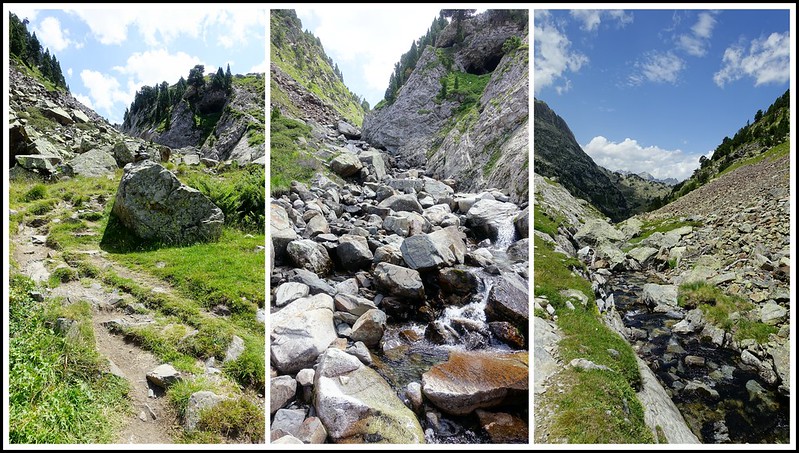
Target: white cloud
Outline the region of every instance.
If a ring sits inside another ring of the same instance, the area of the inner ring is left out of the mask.
[[[613,171],[624,170],[631,171],[635,173],[646,172],[659,179],[674,178],[682,180],[690,176],[699,165],[699,156],[688,155],[681,150],[669,150],[654,146],[643,147],[636,140],[628,138],[619,143],[613,142],[602,136],[596,136],[589,143],[583,146],[584,151],[599,165]]]
[[[318,24],[313,31],[314,35],[320,38],[327,54],[341,66],[349,62],[357,62],[367,89],[384,91],[387,86],[390,76],[401,55],[409,50],[412,41],[424,35],[440,11],[440,5],[416,4],[418,5],[403,5],[359,6],[327,8],[320,6],[312,8],[300,6],[296,9],[298,17],[302,20],[304,28],[308,28],[311,21]],[[354,87],[350,87],[356,92],[361,91]]]
[[[666,52],[652,51],[646,53],[643,59],[634,63],[635,72],[629,76],[628,81],[630,85],[637,86],[647,82],[676,84],[682,71],[686,67],[684,60],[670,51]]]
[[[71,11],[84,21],[98,41],[105,45],[120,44],[129,39],[129,28],[136,26],[146,46],[154,47],[167,45],[179,36],[186,35],[192,38],[205,37],[205,32],[208,27],[219,24],[229,31],[228,35],[219,39],[219,44],[226,48],[255,39],[263,38],[266,20],[264,9],[237,8],[228,10],[198,7],[173,9],[164,9],[158,5],[121,10],[81,9]]]
[[[254,11],[243,9],[236,9],[238,10],[224,11],[219,13],[217,20],[229,34],[219,36],[219,42],[222,47],[229,49],[238,44],[245,44],[251,40],[258,40],[265,41],[266,10]]]
[[[617,21],[619,27],[623,27],[632,22],[633,20],[633,14],[625,12],[624,10],[605,10],[583,9],[578,9],[576,10],[570,10],[570,15],[576,19],[582,22],[581,29],[588,31],[594,31],[598,29],[602,21],[603,16]]]
[[[172,54],[165,49],[158,49],[142,52],[136,52],[129,56],[124,66],[113,66],[113,70],[123,75],[127,75],[137,89],[142,85],[152,85],[166,81],[171,84],[175,82],[182,76],[186,78],[190,69],[199,64],[205,64],[199,57],[189,55],[183,52]],[[209,74],[218,68],[205,65],[205,73]]]
[[[41,21],[36,29],[37,35],[43,45],[51,50],[51,53],[55,52],[59,52],[67,48],[72,42],[69,38],[69,30],[61,28],[61,23],[57,18],[49,16]]]
[[[697,22],[691,28],[691,33],[678,36],[677,41],[678,47],[686,52],[690,55],[698,57],[702,57],[707,53],[707,49],[710,44],[710,40],[713,29],[716,23],[715,12],[703,12],[698,15]]]
[[[131,97],[128,92],[121,90],[119,81],[115,77],[103,74],[97,71],[89,70],[83,70],[80,74],[84,86],[89,92],[88,98],[83,96],[84,100],[88,101],[88,104],[79,98],[77,99],[85,104],[95,110],[102,110],[111,122],[121,123],[122,118],[113,118],[114,112],[114,105],[120,103],[127,105],[130,101]]]
[[[755,86],[771,83],[785,83],[789,81],[790,73],[789,67],[790,59],[790,42],[789,32],[781,33],[775,32],[765,38],[753,39],[747,52],[742,45],[733,45],[725,50],[722,62],[722,68],[714,74],[714,81],[719,87],[723,87],[726,83],[735,81],[747,76],[755,79]]]
[[[90,98],[89,97],[82,94],[76,94],[73,94],[73,97],[85,106],[93,110],[94,110],[94,107],[92,102]]]
[[[699,14],[697,23],[692,27],[693,34],[700,38],[710,38],[712,35],[712,31],[715,25],[716,21],[714,17],[714,13],[708,12],[703,12]]]
[[[266,73],[268,69],[265,58],[264,60],[254,66],[247,71],[249,73]]]
[[[576,73],[583,65],[588,63],[588,57],[578,52],[570,50],[571,42],[557,27],[551,20],[549,14],[545,11],[537,10],[535,14],[534,37],[534,89],[536,93],[546,87],[559,83],[556,89],[559,93],[569,88],[570,82],[563,74],[568,71]]]
[[[73,69],[72,68],[68,68],[67,71],[67,75],[70,77],[72,77],[73,73]]]

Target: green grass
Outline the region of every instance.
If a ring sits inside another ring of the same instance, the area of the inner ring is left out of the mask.
[[[773,161],[789,155],[790,151],[790,140],[787,141],[775,146],[764,152],[756,156],[743,160],[734,163],[719,173],[719,176],[729,173],[741,167],[756,164],[765,160]]]
[[[719,288],[705,282],[692,282],[678,286],[678,304],[686,309],[700,308],[708,321],[728,332],[732,333],[734,339],[740,341],[746,339],[753,339],[762,344],[768,342],[770,334],[778,333],[778,328],[763,323],[758,319],[753,319],[748,316],[756,317],[758,312],[754,304],[738,296],[726,294]]]
[[[641,231],[639,235],[629,240],[626,246],[621,249],[624,251],[628,251],[647,238],[657,232],[664,233],[686,226],[698,227],[702,226],[702,222],[682,220],[675,218],[671,218],[667,219],[662,219],[646,221],[641,227]]]
[[[564,220],[562,216],[558,215],[552,215],[548,212],[544,212],[540,204],[541,203],[534,203],[534,230],[540,231],[549,235],[554,238],[557,234],[559,227],[563,224]]]
[[[11,275],[9,291],[9,353],[8,357],[9,375],[9,442],[17,444],[106,443],[114,441],[114,432],[121,422],[120,416],[128,409],[126,399],[128,390],[127,383],[118,377],[101,372],[101,360],[94,350],[94,340],[88,304],[82,301],[69,310],[62,310],[59,304],[54,306],[34,301],[29,294],[35,287],[32,281],[19,275]],[[57,333],[52,327],[56,316],[67,315],[77,322],[77,327],[66,333]]]
[[[224,400],[213,407],[201,411],[197,429],[204,431],[211,432],[242,443],[263,443],[265,430],[265,422],[263,411],[254,404],[243,398],[231,400]]]
[[[289,190],[292,181],[307,183],[320,168],[319,162],[299,146],[298,141],[299,137],[310,138],[310,127],[299,122],[283,116],[279,116],[270,122],[270,189],[273,194],[284,192]]]
[[[563,338],[559,344],[560,355],[565,364],[575,358],[585,358],[597,364],[609,367],[613,371],[579,371],[568,368],[561,373],[559,382],[567,384],[564,392],[549,396],[546,403],[548,407],[555,408],[550,434],[569,443],[652,443],[653,438],[643,419],[643,409],[635,394],[635,388],[640,387],[641,381],[634,350],[622,337],[608,328],[601,319],[595,304],[590,282],[573,271],[584,267],[578,260],[553,251],[553,247],[537,236],[534,239],[534,271],[535,297],[545,296],[556,310],[558,327],[563,331]],[[560,292],[567,289],[575,289],[585,294],[590,302],[586,306],[574,304],[575,310],[568,309]],[[550,231],[558,223],[549,218],[542,222],[542,227]],[[619,354],[610,354],[609,349],[615,350]],[[535,215],[534,222],[538,222],[540,215]],[[545,315],[538,311],[537,316]]]
[[[258,165],[249,165],[242,168],[236,168],[224,172],[213,174],[202,172],[192,172],[184,177],[184,183],[199,190],[213,201],[223,212],[225,216],[225,223],[246,232],[263,234],[265,230],[265,168]]]
[[[558,375],[558,382],[569,390],[561,393],[550,392],[543,403],[557,409],[551,423],[548,438],[572,444],[613,444],[654,443],[655,439],[644,421],[643,409],[633,389],[622,380],[616,379],[612,373],[597,370],[583,371],[568,368]]]

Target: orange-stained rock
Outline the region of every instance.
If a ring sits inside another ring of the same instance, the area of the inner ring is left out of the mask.
[[[529,384],[528,352],[504,353],[494,352],[452,351],[448,361],[434,366],[422,376],[423,394],[440,409],[454,415],[466,415],[479,408],[489,408],[513,401],[526,403]]]

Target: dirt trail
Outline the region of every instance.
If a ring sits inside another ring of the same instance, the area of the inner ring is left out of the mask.
[[[116,300],[131,297],[105,288],[99,280],[84,277],[81,282],[73,281],[61,284],[47,293],[46,297],[62,297],[66,303],[75,303],[82,300],[91,303],[93,324],[97,351],[109,361],[111,371],[129,381],[131,410],[125,417],[124,423],[114,442],[121,444],[172,444],[180,430],[175,412],[169,404],[162,390],[147,381],[146,374],[161,364],[151,353],[142,349],[118,335],[109,332],[103,323],[113,320],[123,320],[129,323],[144,323],[153,320],[149,315],[129,314],[113,306]],[[64,262],[57,257],[55,252],[47,247],[42,239],[46,234],[46,228],[25,226],[10,236],[13,247],[12,257],[21,272],[39,282],[46,281],[49,275],[48,268],[52,269],[54,263]],[[102,256],[104,251],[88,251],[92,264],[99,267],[116,266]],[[139,277],[128,271],[126,277],[136,278],[138,283],[154,287],[155,279]],[[168,286],[158,280],[157,285],[163,292]]]

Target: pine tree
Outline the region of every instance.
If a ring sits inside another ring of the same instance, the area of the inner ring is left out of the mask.
[[[232,90],[232,75],[229,64],[228,62],[225,74],[225,89],[229,94]]]

